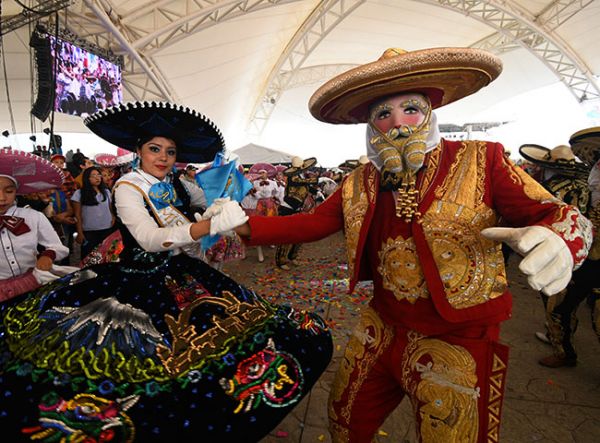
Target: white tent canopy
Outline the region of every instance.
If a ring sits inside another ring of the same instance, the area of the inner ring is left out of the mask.
[[[309,98],[319,85],[351,67],[376,60],[387,47],[398,47],[408,50],[448,46],[481,48],[499,55],[505,67],[498,80],[472,96],[440,109],[439,122],[445,124],[494,121],[513,122],[488,134],[514,150],[522,143],[565,144],[572,133],[587,126],[600,125],[600,45],[596,42],[600,31],[600,0],[456,0],[210,0],[27,0],[28,9],[45,9],[46,14],[23,14],[23,6],[13,0],[2,1],[3,55],[7,75],[0,68],[0,132],[39,134],[49,123],[30,118],[35,72],[29,40],[36,19],[54,30],[52,8],[58,11],[58,25],[86,42],[124,57],[123,82],[125,100],[169,100],[197,110],[211,118],[221,129],[229,146],[242,146],[248,143],[283,147],[303,158],[316,156],[320,164],[330,166],[365,153],[364,127],[327,125],[316,121],[307,110]],[[55,133],[87,132],[81,118],[57,113],[54,123]],[[549,112],[559,117],[547,119]],[[21,26],[8,26],[20,21]]]
[[[239,148],[232,152],[239,157],[238,161],[242,164],[249,165],[261,162],[274,164],[285,163],[290,163],[293,155],[287,153],[251,143]]]

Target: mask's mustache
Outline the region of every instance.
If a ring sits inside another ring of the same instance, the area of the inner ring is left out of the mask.
[[[403,126],[391,128],[384,136],[376,136],[371,139],[371,144],[377,151],[384,164],[386,170],[392,173],[397,173],[402,172],[405,168],[416,172],[422,165],[424,160],[426,145],[423,135],[419,134],[417,127],[410,125],[403,125]]]
[[[407,125],[403,125],[398,128],[394,127],[389,130],[386,135],[392,140],[396,140],[402,138],[406,138],[413,134],[416,128],[413,126]]]

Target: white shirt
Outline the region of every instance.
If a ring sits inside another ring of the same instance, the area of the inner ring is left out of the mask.
[[[157,178],[138,169],[123,176],[116,182],[114,192],[115,205],[118,216],[141,247],[148,252],[155,252],[173,250],[177,253],[181,252],[180,247],[195,242],[190,234],[191,224],[187,225],[168,227],[161,227],[149,213],[144,202],[144,193],[140,188],[121,182],[126,182],[133,177],[138,179],[139,175],[150,184],[161,182]]]
[[[16,236],[4,227],[0,231],[0,243],[2,250],[0,258],[0,279],[8,279],[22,274],[35,267],[38,256],[37,245],[42,245],[48,250],[54,251],[56,255],[55,260],[61,260],[69,255],[69,249],[62,244],[57,234],[44,214],[31,208],[21,208],[14,205],[6,211],[5,215],[25,218],[26,225],[30,228],[29,232]]]
[[[284,205],[289,207],[290,206],[286,204],[284,200],[285,194],[285,185],[282,183],[277,182],[276,197],[280,205]]]
[[[327,177],[323,177],[319,178],[319,183],[322,184],[322,189],[325,197],[328,197],[334,193],[338,186],[336,182],[334,180]]]
[[[190,206],[193,208],[199,207],[200,208],[206,209],[207,205],[207,201],[204,192],[195,181],[184,176],[182,176],[180,180],[182,184],[185,188],[190,196]]]
[[[253,185],[256,190],[255,198],[259,199],[266,199],[278,196],[277,195],[277,191],[278,185],[274,180],[266,179],[267,180],[258,179],[253,182]],[[261,182],[268,182],[265,185],[261,185]]]
[[[249,193],[242,199],[242,200],[240,204],[243,209],[247,209],[252,210],[256,209],[258,200],[257,200],[255,196]]]

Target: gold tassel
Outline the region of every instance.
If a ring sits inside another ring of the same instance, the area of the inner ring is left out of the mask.
[[[410,223],[414,217],[420,218],[421,214],[418,210],[419,198],[419,192],[416,188],[416,174],[412,171],[407,171],[402,174],[402,178],[400,186],[396,191],[397,195],[395,204],[396,208],[396,216],[404,219],[406,223]]]

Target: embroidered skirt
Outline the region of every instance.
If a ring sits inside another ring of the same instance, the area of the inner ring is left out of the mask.
[[[286,306],[274,305],[202,262],[183,255],[153,254],[144,253],[134,261],[145,265],[130,268],[121,263],[98,264],[64,277],[0,305],[0,427],[3,441],[163,442],[168,441],[257,441],[266,435],[298,404],[328,365],[332,352],[331,336],[321,317]]]

